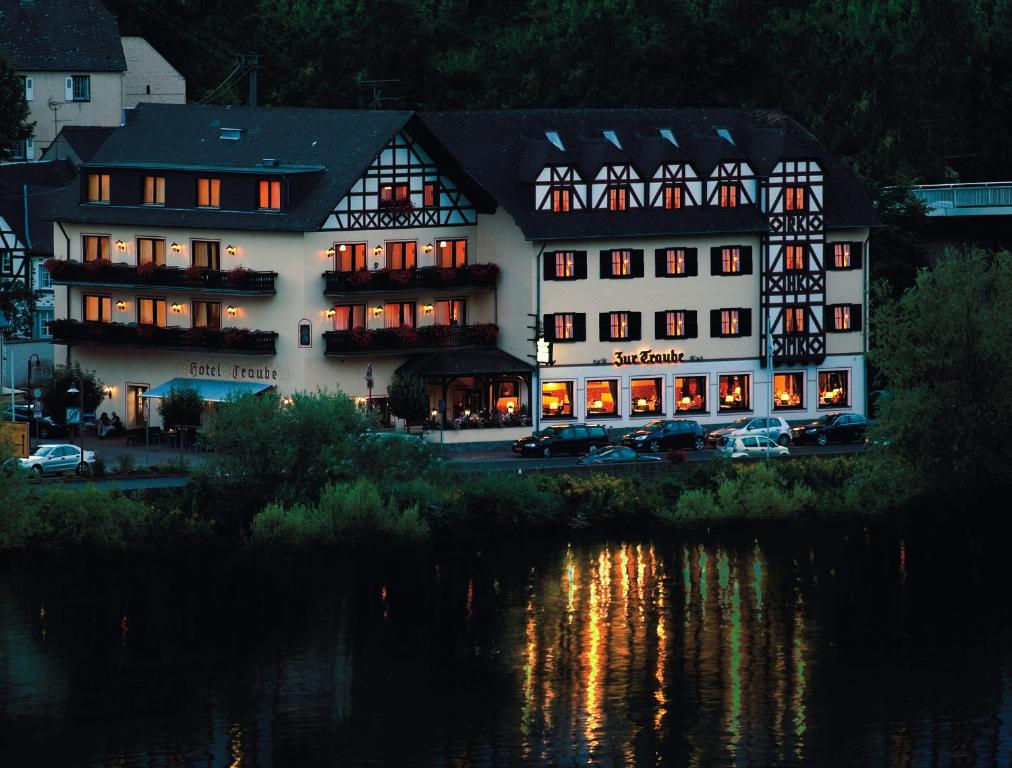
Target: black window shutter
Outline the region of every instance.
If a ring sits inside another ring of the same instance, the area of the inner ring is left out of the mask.
[[[698,333],[697,310],[685,311],[685,338],[698,338]]]
[[[740,252],[741,274],[752,274],[753,270],[752,250],[752,246],[740,246]]]
[[[739,311],[739,330],[741,336],[752,336],[752,312],[750,308],[741,308]]]
[[[824,309],[823,328],[824,332],[835,332],[835,322],[834,305],[825,305]]]
[[[715,309],[710,311],[710,336],[715,338],[722,337],[721,328],[721,309]]]
[[[855,269],[861,269],[863,265],[863,242],[851,242],[851,266]]]
[[[667,338],[666,331],[666,311],[657,311],[655,314],[655,329],[654,333],[655,339],[663,339]]]
[[[545,314],[543,321],[543,329],[544,339],[547,341],[555,341],[555,329],[554,314]]]
[[[856,331],[860,331],[862,328],[862,307],[859,303],[850,305],[851,321],[851,330]]]
[[[630,312],[628,326],[630,340],[640,340],[642,336],[641,319],[641,312]]]
[[[611,340],[611,336],[610,313],[599,313],[599,341],[607,341]]]
[[[576,279],[587,279],[587,251],[574,251],[574,273]]]
[[[577,313],[573,317],[574,341],[586,341],[586,313]]]
[[[555,279],[555,256],[554,252],[545,252],[543,255],[543,279],[547,281]]]
[[[663,277],[667,276],[666,265],[666,255],[667,249],[655,249],[655,277]]]
[[[722,248],[718,246],[716,247],[711,247],[710,251],[711,257],[711,275],[722,275]]]
[[[644,251],[641,249],[634,249],[631,253],[631,269],[632,277],[644,277]]]
[[[685,248],[686,276],[698,276],[698,248]]]
[[[611,276],[611,250],[602,250],[600,253],[600,278],[605,279]]]

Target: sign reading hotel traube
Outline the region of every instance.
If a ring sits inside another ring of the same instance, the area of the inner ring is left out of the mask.
[[[656,352],[650,349],[645,349],[635,353],[624,353],[617,351],[614,354],[613,364],[618,368],[624,365],[647,364],[676,364],[684,361],[684,353],[671,350],[664,352]]]

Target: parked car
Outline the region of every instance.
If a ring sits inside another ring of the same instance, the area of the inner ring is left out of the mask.
[[[66,444],[46,444],[37,447],[33,453],[27,458],[19,459],[21,467],[28,470],[37,478],[47,474],[56,474],[69,471],[75,471],[81,475],[90,475],[95,459],[95,452],[84,450],[84,461],[81,460],[81,449],[77,446]]]
[[[614,446],[581,457],[577,460],[578,464],[594,466],[599,465],[611,465],[633,463],[650,463],[663,461],[662,457],[639,453],[634,449],[624,446]]]
[[[31,406],[27,405],[7,405],[0,414],[0,421],[11,422],[11,412],[13,407],[14,413],[14,421],[22,423],[30,421],[33,417],[33,412]]]
[[[793,438],[796,443],[813,443],[823,446],[831,442],[861,442],[865,440],[868,424],[868,420],[860,414],[842,413],[829,413],[808,424],[793,428]]]
[[[546,428],[530,436],[518,439],[513,445],[512,450],[526,456],[536,455],[546,457],[562,453],[578,454],[583,453],[592,453],[610,445],[606,427],[598,424],[557,424]]]
[[[655,454],[663,450],[681,448],[692,448],[696,450],[704,450],[706,443],[706,433],[696,421],[684,419],[670,420],[658,420],[649,422],[639,429],[622,435],[621,444],[639,451],[645,450]]]
[[[759,434],[745,434],[743,435],[728,435],[723,438],[717,449],[718,455],[733,459],[742,458],[785,457],[789,456],[789,448],[776,442],[767,436]]]
[[[30,405],[14,405],[14,421],[21,423],[28,423],[31,436],[45,439],[65,436],[70,432],[65,425],[55,423],[49,416],[43,416],[36,418]],[[11,406],[8,405],[0,414],[0,421],[11,422]]]
[[[789,444],[792,438],[791,426],[781,417],[741,417],[728,426],[711,431],[706,438],[711,447],[718,445],[723,437],[730,436],[746,435],[750,436],[763,435],[769,437],[781,446],[785,446]]]

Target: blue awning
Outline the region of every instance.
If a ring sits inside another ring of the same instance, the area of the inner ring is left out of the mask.
[[[255,382],[243,382],[180,378],[175,378],[143,393],[141,397],[154,398],[164,398],[173,388],[192,387],[198,390],[205,402],[223,402],[231,396],[247,394],[258,394],[270,388],[270,384]]]

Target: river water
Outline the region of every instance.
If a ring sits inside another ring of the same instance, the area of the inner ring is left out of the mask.
[[[952,530],[916,533],[851,525],[828,529],[793,528],[628,541],[510,543],[463,551],[379,551],[305,556],[209,556],[199,561],[6,557],[0,565],[0,760],[10,766],[405,766],[622,765],[1012,766],[1012,627],[1004,540]]]

